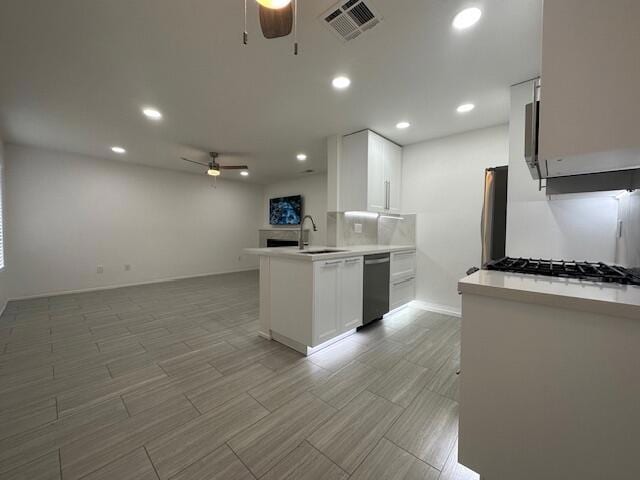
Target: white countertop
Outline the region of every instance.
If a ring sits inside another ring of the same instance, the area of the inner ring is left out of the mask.
[[[408,245],[361,245],[355,246],[333,247],[312,245],[301,251],[296,247],[255,248],[250,248],[243,250],[247,253],[262,256],[272,256],[292,258],[303,261],[316,261],[343,258],[355,256],[410,250],[414,250],[416,246]],[[313,255],[304,252],[321,250],[325,249],[334,250],[333,252]]]
[[[480,270],[460,280],[457,287],[461,293],[465,293],[495,297],[509,300],[550,305],[557,307],[631,318],[640,320],[640,286],[631,286],[579,280],[565,278],[484,270]]]

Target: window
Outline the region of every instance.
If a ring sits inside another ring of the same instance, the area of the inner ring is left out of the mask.
[[[3,204],[2,200],[3,192],[2,188],[3,182],[3,173],[2,166],[0,163],[0,271],[5,267],[4,259],[4,247],[3,224]]]

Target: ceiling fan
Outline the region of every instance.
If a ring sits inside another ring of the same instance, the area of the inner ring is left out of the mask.
[[[180,158],[184,161],[200,165],[208,168],[206,173],[211,176],[215,177],[219,176],[222,170],[240,170],[248,172],[248,165],[221,165],[216,161],[220,154],[217,152],[208,152],[211,159],[208,163],[204,163],[188,159],[189,158],[182,157]]]
[[[265,38],[270,39],[288,36],[293,30],[294,36],[294,55],[298,55],[297,26],[298,0],[255,0],[258,4],[260,25],[263,34]],[[247,0],[244,0],[244,21],[243,42],[246,46],[248,42],[247,21]]]

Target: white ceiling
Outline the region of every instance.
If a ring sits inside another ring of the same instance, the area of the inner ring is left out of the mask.
[[[317,18],[335,2],[328,0],[300,0],[299,56],[293,57],[291,39],[264,40],[259,32],[254,0],[249,0],[249,46],[241,45],[243,0],[1,0],[0,9],[0,135],[7,141],[108,158],[124,159],[108,150],[112,144],[127,147],[125,161],[198,172],[198,167],[177,160],[180,154],[203,160],[208,150],[224,152],[220,163],[247,162],[252,170],[248,180],[263,183],[297,175],[306,167],[321,171],[326,168],[325,136],[371,128],[402,145],[508,121],[509,85],[538,75],[540,66],[542,0],[370,0],[384,19],[381,24],[352,42],[342,44]],[[453,31],[451,21],[457,11],[472,4],[484,10],[480,23],[465,32]],[[351,89],[338,93],[329,85],[333,75],[340,73],[352,78]],[[155,105],[165,114],[162,122],[152,123],[139,113],[143,105]],[[455,112],[457,104],[475,102],[475,111],[463,117]],[[394,127],[399,120],[409,120],[413,126],[401,132]],[[294,155],[302,150],[310,156],[307,162],[298,162]],[[237,178],[237,172],[225,173],[228,178]]]

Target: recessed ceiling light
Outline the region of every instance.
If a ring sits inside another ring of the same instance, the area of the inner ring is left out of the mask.
[[[350,85],[351,81],[348,77],[342,76],[338,76],[333,79],[332,82],[333,87],[340,90],[348,88]]]
[[[305,161],[307,159],[307,155],[303,153],[298,153],[296,157],[299,161]]]
[[[249,174],[249,172],[245,170],[244,170],[240,172],[240,175],[244,176],[248,176]]]
[[[479,21],[482,15],[482,11],[476,7],[471,7],[473,8],[468,8],[461,11],[456,15],[452,23],[452,24],[455,29],[462,30],[466,29],[472,26]]]
[[[471,111],[475,108],[475,105],[470,103],[466,103],[468,104],[463,104],[457,107],[457,112],[460,113],[467,113]]]
[[[114,146],[110,149],[115,153],[120,154],[124,154],[126,153],[126,149],[122,148],[124,147],[116,146]]]
[[[410,127],[410,123],[406,121],[402,121],[396,124],[396,128],[401,129],[405,129],[409,127]]]
[[[153,120],[158,120],[162,119],[162,113],[156,109],[151,107],[146,107],[142,109],[143,114],[147,117]]]

